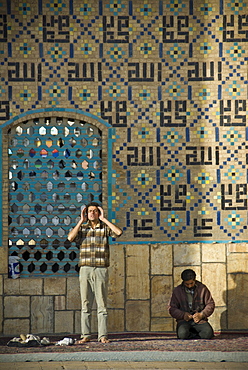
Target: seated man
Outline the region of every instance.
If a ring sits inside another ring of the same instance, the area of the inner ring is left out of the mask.
[[[211,339],[214,334],[213,329],[208,322],[208,318],[213,312],[215,307],[215,303],[210,292],[206,286],[200,282],[196,280],[196,273],[190,269],[186,269],[181,273],[182,283],[174,289],[169,304],[169,312],[172,317],[176,319],[177,323],[177,337],[180,339],[195,339],[199,338],[204,339]]]

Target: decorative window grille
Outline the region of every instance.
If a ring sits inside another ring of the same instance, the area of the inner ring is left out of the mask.
[[[102,166],[101,153],[102,143],[100,130],[87,122],[56,117],[31,119],[8,130],[9,142],[9,255],[16,255],[20,257],[20,263],[21,277],[38,276],[55,276],[75,275],[78,271],[78,246],[68,241],[67,236],[71,228],[75,226],[79,219],[82,207],[93,200],[101,204],[102,198]]]

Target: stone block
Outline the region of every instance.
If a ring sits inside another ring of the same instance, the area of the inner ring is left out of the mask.
[[[21,279],[19,278],[15,279],[7,278],[8,277],[4,278],[4,294],[9,295],[20,295],[20,283]]]
[[[31,328],[32,334],[43,333],[53,333],[54,327],[53,329],[54,323],[54,314],[53,303],[54,297],[46,296],[33,296],[35,297],[31,297]]]
[[[15,336],[19,337],[21,333],[26,334],[30,333],[30,320],[28,319],[6,319],[8,320],[4,320],[4,327],[3,331],[4,335],[8,335],[12,337],[16,337]]]
[[[56,295],[65,294],[66,292],[66,278],[62,277],[48,277],[44,279],[44,295]]]
[[[55,333],[59,333],[70,334],[74,333],[74,315],[73,311],[56,311],[55,314]]]
[[[225,279],[226,273],[226,265],[223,263],[203,263],[202,266],[202,281],[208,288],[210,290],[215,302],[216,306],[225,306],[226,304],[226,277]]]
[[[202,244],[202,262],[225,262],[226,260],[226,244],[216,243],[214,244]]]
[[[113,308],[124,308],[124,290],[125,282],[124,259],[124,247],[120,245],[111,245],[110,259],[109,276],[108,303],[108,307]]]
[[[43,279],[41,278],[30,278],[26,279],[22,278],[14,279],[6,278],[4,281],[4,293],[7,295],[25,295],[42,295]]]
[[[162,244],[153,244],[155,245],[151,245],[151,274],[158,275],[171,275],[172,273],[172,245]]]
[[[0,275],[0,295],[4,294],[3,293],[3,277],[4,276]]]
[[[127,299],[149,299],[150,295],[150,291],[149,286],[150,288],[149,273],[149,245],[138,245],[132,246],[127,246],[126,255],[126,291]]]
[[[127,301],[126,304],[126,330],[129,331],[149,331],[150,329],[150,306],[149,301]]]
[[[186,265],[191,266],[200,265],[201,260],[200,256],[201,252],[200,248],[200,244],[177,244],[173,246],[174,256],[174,266],[181,266]]]
[[[227,273],[248,273],[248,253],[241,253],[243,254],[236,253],[232,253],[227,256]]]
[[[152,318],[151,321],[151,331],[154,332],[169,332],[173,331],[173,320],[172,318],[168,318],[161,317],[159,318]]]
[[[78,277],[68,277],[67,279],[67,283],[66,302],[66,308],[70,310],[74,310],[77,309],[77,310],[81,309],[80,289],[79,288],[79,281]]]
[[[227,245],[228,254],[231,253],[248,253],[248,243],[231,243]]]
[[[0,247],[0,274],[8,274],[8,247],[2,247],[4,246]]]
[[[4,318],[20,318],[29,317],[30,313],[30,297],[26,296],[8,296],[4,297]]]
[[[81,334],[81,311],[75,311],[75,328],[74,330],[75,334]]]
[[[34,295],[40,295],[42,294],[43,280],[42,278],[29,278],[27,279],[20,279],[20,292],[21,294]],[[44,280],[46,280],[45,278]]]
[[[228,329],[239,330],[247,330],[248,328],[247,312],[248,302],[247,288],[248,284],[248,272],[244,272],[243,269],[244,267],[240,260],[240,271],[238,271],[228,274],[228,288],[227,295],[228,299],[227,304],[227,313]],[[239,257],[240,259],[244,256],[240,255]]]
[[[0,295],[0,333],[3,333],[3,299]]]
[[[54,307],[55,310],[65,310],[66,308],[66,303],[65,296],[55,296]]]
[[[124,317],[125,315],[124,310],[118,309],[109,309],[108,312],[108,331],[109,333],[124,332]]]
[[[70,310],[81,309],[80,289],[79,288],[79,281],[78,277],[68,277],[67,280],[67,291],[66,298],[67,296],[66,304],[66,308]]]
[[[167,317],[169,316],[168,309],[168,305],[172,290],[172,277],[170,276],[154,276],[151,280],[151,316],[154,317]]]
[[[214,312],[209,318],[209,322],[212,326],[214,331],[218,331],[227,330],[227,312],[226,307],[215,307],[215,311]]]

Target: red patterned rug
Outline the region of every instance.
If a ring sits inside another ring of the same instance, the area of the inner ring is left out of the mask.
[[[50,341],[50,345],[41,345],[34,347],[11,347],[6,344],[13,338],[1,337],[0,340],[0,354],[31,353],[52,353],[75,352],[84,352],[129,351],[196,351],[212,351],[233,352],[248,351],[248,333],[237,333],[231,334],[223,333],[217,334],[210,340],[178,340],[175,335],[159,333],[126,333],[122,334],[113,334],[109,335],[110,343],[106,344],[99,343],[94,336],[91,341],[82,345],[72,344],[74,345],[60,346],[54,344],[66,337],[68,338],[79,339],[79,335],[46,336]],[[42,340],[43,336],[40,337]]]

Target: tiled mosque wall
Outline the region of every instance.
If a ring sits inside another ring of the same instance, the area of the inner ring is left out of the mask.
[[[4,334],[18,334],[22,332],[45,333],[79,333],[80,307],[77,274],[31,276],[18,279],[8,279],[8,236],[12,232],[7,223],[9,211],[9,132],[29,121],[61,118],[83,121],[99,129],[102,134],[102,203],[110,219],[124,230],[122,237],[111,244],[111,255],[109,305],[109,330],[113,332],[124,331],[173,331],[173,320],[168,316],[167,303],[173,287],[180,282],[180,272],[190,266],[197,272],[197,277],[208,285],[216,301],[216,309],[211,321],[216,330],[248,330],[247,324],[239,318],[246,314],[247,300],[243,293],[248,279],[247,212],[247,178],[248,174],[247,139],[247,79],[248,5],[245,1],[223,0],[204,2],[193,0],[138,1],[112,0],[104,1],[51,0],[9,1],[0,0],[0,92],[2,212],[0,280],[2,325],[1,330]],[[60,239],[66,239],[61,230]]]

